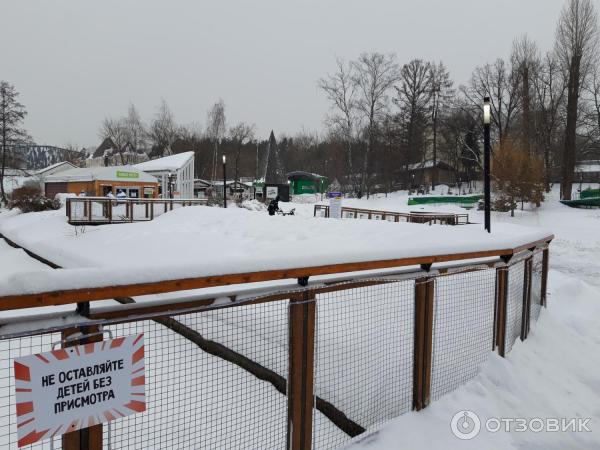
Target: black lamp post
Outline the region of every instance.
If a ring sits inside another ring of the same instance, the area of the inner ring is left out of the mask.
[[[484,100],[483,111],[484,133],[484,216],[485,228],[490,234],[491,230],[491,222],[490,218],[491,214],[491,199],[490,176],[490,136],[491,114],[490,98],[485,96]]]
[[[223,153],[223,188],[224,204],[224,208],[227,208],[227,203],[226,184],[226,157]]]
[[[173,197],[173,173],[169,172],[168,177],[168,194],[170,199],[174,198]]]

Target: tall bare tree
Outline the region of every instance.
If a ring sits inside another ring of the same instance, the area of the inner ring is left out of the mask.
[[[357,90],[353,65],[337,59],[337,72],[319,80],[318,85],[326,94],[331,104],[331,112],[327,118],[327,122],[332,133],[337,136],[345,143],[347,150],[347,180],[354,190],[358,189],[353,166],[353,154],[352,150],[355,139],[356,141],[357,123]]]
[[[539,67],[540,63],[539,51],[536,45],[526,34],[514,40],[511,61],[513,68],[517,74],[517,81],[520,86],[519,94],[521,109],[521,136],[524,148],[528,155],[532,153],[534,142],[534,123],[532,113],[532,85],[535,74]]]
[[[557,148],[558,135],[561,124],[566,88],[565,78],[554,53],[547,53],[543,58],[533,80],[533,107],[535,111],[535,133],[543,152],[545,184],[549,193],[552,176],[554,150]]]
[[[368,198],[370,189],[369,174],[369,157],[375,143],[377,126],[379,121],[384,118],[389,106],[389,92],[399,78],[399,69],[395,55],[385,55],[376,53],[364,53],[359,56],[358,60],[352,63],[354,70],[354,80],[358,93],[356,105],[365,127],[366,141],[366,146],[361,177],[361,189],[366,191]]]
[[[119,153],[121,160],[121,164],[126,164],[127,162],[124,157],[123,153],[127,143],[127,133],[125,119],[121,119],[105,118],[100,127],[99,133],[100,139],[110,139],[115,146],[118,153]]]
[[[213,105],[207,112],[207,123],[206,134],[213,144],[214,151],[213,152],[211,181],[215,181],[216,177],[218,160],[218,147],[225,134],[226,129],[225,105],[222,99],[221,99]]]
[[[126,140],[135,150],[142,149],[146,146],[146,141],[147,133],[146,128],[134,104],[130,103],[127,116],[123,119],[125,131]]]
[[[174,117],[166,101],[163,98],[154,119],[151,123],[148,130],[148,136],[153,145],[153,156],[162,156],[171,152],[171,147],[177,138],[179,130],[175,122]]]
[[[23,121],[27,113],[25,107],[18,100],[19,95],[14,86],[5,81],[0,81],[0,142],[2,150],[0,165],[0,201],[5,204],[7,200],[4,185],[4,178],[6,165],[9,158],[9,148],[28,139],[28,135],[22,126]]]
[[[429,113],[431,102],[431,69],[429,63],[419,59],[414,59],[402,67],[400,74],[399,85],[395,87],[397,95],[394,99],[400,110],[398,116],[404,143],[404,148],[407,153],[403,159],[405,166],[405,172],[408,177],[408,164],[421,162],[425,159],[426,147],[426,133],[429,122]],[[410,183],[407,178],[406,183]]]
[[[579,101],[582,88],[593,66],[597,61],[598,35],[598,18],[597,13],[591,0],[568,0],[561,13],[556,32],[556,51],[563,70],[567,79],[567,114],[562,163],[561,198],[566,199],[571,199],[572,186],[576,159],[576,145],[579,114]]]
[[[234,169],[234,181],[237,182],[239,178],[239,164],[242,148],[254,139],[254,135],[255,125],[252,125],[241,122],[229,129],[230,138],[233,142],[235,146]]]
[[[433,160],[432,183],[432,188],[435,188],[437,181],[438,132],[441,119],[445,116],[449,107],[454,94],[453,86],[453,82],[447,69],[443,63],[439,62],[438,64],[432,63],[430,66],[430,103],[431,117],[432,139],[432,154]]]
[[[508,134],[513,123],[518,105],[518,79],[517,74],[511,67],[507,67],[506,62],[500,58],[493,64],[487,64],[474,70],[470,83],[468,87],[461,86],[461,91],[465,97],[470,101],[475,108],[482,112],[483,108],[483,101],[485,97],[490,97],[492,122],[497,135],[497,139],[501,143]]]

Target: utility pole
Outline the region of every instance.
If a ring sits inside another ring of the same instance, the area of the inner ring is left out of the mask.
[[[485,229],[491,234],[491,198],[490,175],[490,137],[491,115],[490,97],[485,97],[484,100],[483,111],[484,133],[484,215]]]

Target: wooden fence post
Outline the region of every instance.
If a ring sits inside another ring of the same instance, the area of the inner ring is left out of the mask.
[[[99,424],[90,427],[67,433],[62,436],[62,450],[103,450],[103,425]],[[65,340],[70,336],[77,333],[91,334],[99,332],[99,326],[87,326],[89,327],[73,328],[62,330],[62,339]],[[87,343],[103,341],[102,333],[91,337],[65,343],[64,347],[68,347]]]
[[[413,409],[418,411],[426,407],[430,401],[431,374],[432,358],[433,326],[433,305],[435,282],[433,278],[426,277],[415,280],[415,311],[414,344],[413,385]]]
[[[289,330],[289,372],[287,389],[288,401],[288,417],[287,448],[291,450],[310,450],[312,446],[312,437],[314,390],[314,355],[316,307],[314,294],[307,291],[290,299]]]
[[[532,256],[524,261],[524,271],[523,294],[522,321],[521,319],[521,333],[520,337],[522,341],[526,339],[528,335],[530,327],[531,303],[532,270],[533,262]]]
[[[549,248],[545,248],[543,251],[542,270],[541,291],[541,305],[546,308],[547,305],[547,284],[549,264]]]
[[[499,355],[505,357],[506,318],[507,310],[508,280],[508,266],[496,268],[496,287],[495,330],[494,336]]]

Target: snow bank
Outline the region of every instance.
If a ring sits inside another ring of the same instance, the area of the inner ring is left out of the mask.
[[[174,279],[326,265],[511,248],[550,236],[549,231],[503,224],[496,227],[493,234],[485,233],[480,226],[453,227],[360,220],[343,220],[274,216],[236,208],[228,209],[199,207],[175,210],[150,222],[89,227],[81,234],[67,224],[64,210],[19,215],[0,221],[0,232],[25,248],[35,249],[38,254],[69,270],[12,275],[0,288],[0,295],[38,292],[47,290],[148,282]]]

